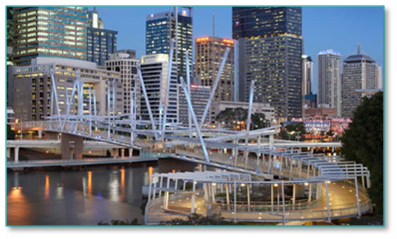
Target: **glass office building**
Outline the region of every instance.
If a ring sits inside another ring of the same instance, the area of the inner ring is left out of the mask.
[[[360,47],[358,47],[357,54],[351,55],[346,58],[343,62],[342,101],[342,117],[352,117],[354,114],[356,108],[361,102],[362,97],[366,96],[368,94],[364,93],[357,92],[357,90],[366,89],[378,89],[377,74],[377,66],[375,61],[369,56],[365,54],[361,53]]]
[[[153,14],[148,15],[146,19],[146,55],[155,54],[169,54],[170,44],[170,39],[176,39],[176,50],[173,57],[175,62],[178,64],[178,80],[181,75],[186,79],[186,69],[185,52],[188,51],[190,65],[192,61],[192,48],[193,26],[193,22],[192,7],[181,7],[176,11],[172,11]],[[175,18],[175,12],[177,12],[177,18]],[[176,29],[178,33],[176,35]]]
[[[336,108],[337,110],[337,116],[340,117],[341,115],[341,54],[333,50],[329,49],[329,50],[320,51],[317,58],[318,62],[318,92],[318,100],[317,100],[319,108],[323,107]]]
[[[259,102],[268,103],[275,108],[275,118],[281,122],[294,118],[298,118],[302,117],[302,39],[302,11],[300,7],[233,7],[233,38],[237,40],[238,48],[238,68],[237,66],[239,81],[239,100],[244,101],[248,101],[251,81],[255,81],[254,101]]]
[[[13,7],[13,17],[14,29],[13,33],[14,61],[14,65],[29,65],[32,59],[38,57],[52,57],[85,60],[87,59],[87,7]]]
[[[87,60],[95,63],[102,66],[105,65],[105,61],[110,59],[110,54],[116,53],[117,44],[117,40],[116,36],[118,33],[117,31],[109,30],[104,29],[104,24],[101,18],[99,18],[98,13],[94,7],[94,10],[88,12],[88,17],[87,38]]]

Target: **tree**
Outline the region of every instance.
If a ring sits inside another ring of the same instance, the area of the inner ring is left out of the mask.
[[[165,221],[160,222],[160,225],[236,225],[232,222],[228,221],[224,221],[220,214],[215,214],[211,216],[206,216],[194,213],[190,215],[185,219],[180,218],[176,218],[169,221]]]
[[[248,111],[240,107],[238,108],[230,109],[226,109],[222,111],[217,115],[215,119],[219,122],[222,123],[224,122],[226,127],[230,128],[233,128],[237,123],[237,122],[241,121],[245,122],[247,119]]]
[[[136,217],[134,220],[130,221],[127,220],[127,219],[123,221],[124,220],[118,220],[112,219],[110,223],[105,223],[101,221],[97,224],[100,225],[141,225],[137,223],[139,222],[138,221]]]
[[[7,125],[7,140],[15,140],[15,132],[16,131],[12,130],[10,125]]]
[[[306,134],[306,130],[305,125],[303,122],[292,122],[286,126],[286,130],[290,132],[295,132],[293,139],[298,135],[304,140],[304,139],[303,135]]]
[[[237,126],[239,126],[241,130],[242,129],[246,129],[242,127],[245,125],[248,118],[248,109],[244,109],[240,107],[238,108],[230,109],[226,109],[220,112],[216,117],[216,121],[220,122],[224,122],[225,126],[229,128],[233,128]],[[266,119],[266,118],[265,114],[261,113],[255,113],[251,114],[251,121],[252,121],[250,129],[254,130],[263,128],[271,126],[270,125],[270,121]],[[239,122],[244,122],[240,125]]]
[[[346,161],[354,161],[368,167],[370,171],[370,178],[371,186],[368,190],[369,197],[376,206],[376,215],[383,215],[383,92],[378,92],[370,98],[364,97],[360,105],[357,107],[353,117],[353,121],[349,124],[349,128],[345,132],[341,139],[342,145],[341,152]]]

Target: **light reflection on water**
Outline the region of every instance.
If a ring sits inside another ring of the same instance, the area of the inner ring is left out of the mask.
[[[143,218],[140,207],[144,200],[142,197],[142,186],[148,183],[148,176],[158,170],[157,166],[151,167],[139,165],[129,168],[114,168],[110,169],[104,168],[95,168],[88,171],[39,171],[24,173],[7,172],[7,225],[97,225],[98,221],[109,222],[113,219],[130,220],[137,218],[142,224]]]

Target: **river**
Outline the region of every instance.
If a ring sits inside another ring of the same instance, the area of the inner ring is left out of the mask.
[[[145,199],[142,198],[142,186],[148,184],[149,176],[158,170],[157,164],[137,164],[130,167],[121,168],[115,167],[108,168],[104,167],[89,168],[85,171],[31,171],[26,173],[20,172],[7,172],[7,225],[97,225],[100,221],[109,223],[112,219],[129,220],[138,219],[139,223],[143,224],[143,216],[140,208]]]

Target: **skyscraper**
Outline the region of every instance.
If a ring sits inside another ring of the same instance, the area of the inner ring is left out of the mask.
[[[105,65],[105,61],[110,59],[110,54],[116,53],[117,44],[117,40],[116,36],[118,33],[117,31],[109,30],[104,29],[104,24],[101,18],[99,18],[98,13],[94,7],[94,10],[88,12],[88,23],[87,32],[88,36],[87,53],[87,60],[95,63],[102,66]]]
[[[87,59],[87,7],[13,7],[13,20],[14,24],[13,41],[14,52],[13,60],[15,65],[29,65],[32,59],[38,57],[53,57],[83,60]]]
[[[365,93],[359,93],[355,90],[364,89],[376,89],[377,85],[378,85],[376,76],[377,72],[377,67],[376,62],[372,58],[365,54],[361,53],[360,47],[358,45],[357,54],[348,56],[343,62],[343,70],[342,103],[342,117],[352,117],[356,108],[361,102],[361,98],[365,96]]]
[[[120,77],[123,84],[123,112],[128,115],[131,111],[131,106],[135,107],[134,106],[131,101],[131,92],[133,92],[133,99],[136,103],[137,111],[136,111],[139,116],[140,112],[140,103],[141,95],[140,82],[138,77],[137,67],[140,63],[140,59],[135,59],[135,51],[131,51],[134,55],[132,56],[127,53],[120,52],[110,55],[110,59],[105,62],[106,69],[109,71],[113,71],[120,72]]]
[[[146,55],[141,57],[141,68],[142,76],[150,103],[151,108],[154,120],[162,123],[163,112],[165,103],[167,80],[168,82],[169,56],[166,54],[154,54],[152,55]],[[169,92],[169,101],[167,115],[167,122],[176,123],[178,122],[178,96],[177,71],[176,64],[173,63],[171,72]],[[142,120],[149,120],[150,118],[149,112],[143,95],[142,94],[141,103],[141,114]]]
[[[310,56],[304,55],[302,57],[302,96],[304,99],[305,95],[307,95],[311,94],[312,90],[313,70],[313,62]]]
[[[218,73],[225,51],[229,46],[229,52],[219,81],[217,86],[217,90],[214,97],[214,101],[234,101],[234,40],[218,38],[219,37],[202,37],[200,38],[196,38],[195,55],[195,62],[194,75],[200,79],[201,85],[205,86],[209,86],[212,88]]]
[[[239,65],[237,69],[239,70],[239,99],[248,102],[250,82],[255,79],[255,84],[254,101],[268,103],[275,108],[275,118],[281,121],[302,117],[302,22],[301,18],[302,16],[300,7],[233,7],[233,38],[238,40]]]
[[[192,47],[193,25],[193,11],[191,7],[181,7],[177,10],[153,14],[148,15],[146,19],[146,55],[155,54],[169,54],[170,44],[170,39],[175,39],[177,44],[174,52],[173,61],[178,63],[178,77],[183,76],[186,80],[186,69],[185,52],[188,51],[189,57],[189,61],[192,62]],[[175,12],[179,12],[176,15]]]
[[[327,105],[326,107],[333,108],[337,108],[337,116],[341,116],[341,77],[340,79],[341,71],[341,57],[340,53],[330,49],[331,50],[327,50],[319,52],[318,57],[318,98],[317,102],[320,107]]]

